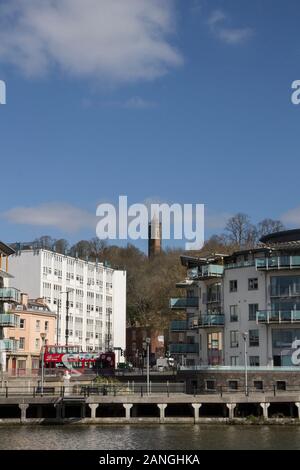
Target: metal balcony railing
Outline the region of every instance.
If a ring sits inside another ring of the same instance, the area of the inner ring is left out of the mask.
[[[220,326],[224,326],[225,322],[225,315],[223,314],[205,314],[207,315],[202,315],[199,319],[199,326],[202,327],[209,327]]]
[[[257,311],[256,317],[257,323],[299,323],[300,321],[300,311],[296,310],[284,311],[278,311],[260,310],[262,311]]]
[[[222,277],[223,275],[224,270],[224,266],[220,265],[208,264],[189,269],[187,273],[188,280],[189,279],[201,279],[218,277]]]
[[[190,343],[192,344],[186,343],[172,343],[170,344],[169,345],[169,350],[170,354],[179,354],[196,353],[196,355],[199,351],[199,345],[196,343]]]
[[[170,324],[170,330],[173,331],[184,331],[188,329],[188,324],[186,320],[172,320]]]
[[[175,310],[178,309],[197,308],[198,308],[199,301],[198,297],[188,297],[184,298],[171,298],[170,301],[170,308]]]
[[[300,268],[300,256],[275,256],[277,257],[261,258],[256,259],[256,268],[259,270],[265,270],[288,269],[293,269]]]

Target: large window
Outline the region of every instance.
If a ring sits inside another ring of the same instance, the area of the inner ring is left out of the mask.
[[[230,308],[230,322],[237,322],[238,320],[238,305],[231,305]]]
[[[238,285],[238,281],[236,280],[230,280],[229,288],[230,292],[237,292]]]
[[[275,297],[278,296],[300,296],[300,276],[271,276],[271,289],[270,294]]]
[[[230,356],[230,365],[233,366],[238,366],[239,364],[239,356]]]
[[[239,345],[239,332],[237,331],[230,331],[230,347],[233,348],[237,348]]]
[[[254,367],[257,366],[257,367],[260,366],[260,360],[259,356],[249,356],[249,362],[250,366]]]
[[[249,304],[248,309],[249,307],[249,315],[248,320],[251,321],[256,321],[256,314],[259,308],[259,305],[257,304]]]
[[[248,290],[257,290],[258,288],[258,278],[252,278],[248,279]]]
[[[259,346],[259,330],[257,329],[253,329],[255,330],[249,330],[249,346],[251,347],[255,347]]]

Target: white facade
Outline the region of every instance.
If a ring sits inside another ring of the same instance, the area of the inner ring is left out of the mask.
[[[67,256],[43,249],[35,250],[20,250],[10,258],[10,269],[15,279],[15,286],[22,291],[27,293],[34,298],[44,298],[51,310],[58,313],[58,344],[66,344],[66,310],[67,290],[69,299],[68,326],[69,334],[68,345],[81,345],[83,350],[105,351],[114,347],[125,349],[126,339],[126,272],[114,270],[99,263],[88,262],[80,259]]]

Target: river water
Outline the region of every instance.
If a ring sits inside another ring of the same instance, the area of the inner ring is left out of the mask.
[[[261,425],[169,425],[158,425],[138,426],[130,425],[115,426],[85,425],[37,425],[33,426],[21,425],[0,426],[0,449],[23,449],[61,450],[65,449],[96,450],[128,450],[132,449],[143,450],[185,450],[244,449],[300,449],[300,426],[278,425],[267,426]]]

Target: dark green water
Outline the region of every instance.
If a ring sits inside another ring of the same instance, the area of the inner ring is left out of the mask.
[[[137,449],[153,450],[157,449],[174,450],[180,450],[185,449],[189,450],[234,449],[300,449],[300,426],[258,426],[236,425],[232,426],[220,425],[186,425],[120,426],[83,425],[77,426],[18,426],[0,426],[0,449],[82,449],[109,450],[118,449],[122,450]]]

